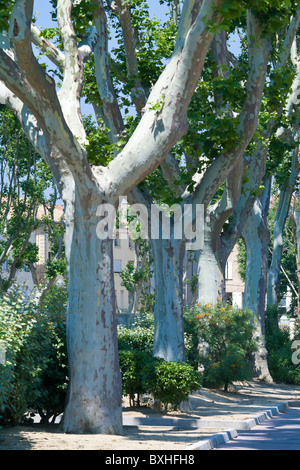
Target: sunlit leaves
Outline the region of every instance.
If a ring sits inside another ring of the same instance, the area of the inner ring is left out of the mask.
[[[0,31],[4,31],[8,29],[11,11],[13,6],[15,2],[15,0],[8,1],[2,0],[0,2]]]

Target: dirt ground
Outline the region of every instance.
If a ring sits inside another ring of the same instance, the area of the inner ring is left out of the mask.
[[[43,426],[37,423],[30,425],[5,428],[0,431],[0,450],[151,450],[176,450],[181,451],[199,440],[205,439],[223,429],[219,427],[215,428],[181,429],[175,427],[131,426],[124,426],[124,432],[123,436],[113,435],[82,435],[66,434],[61,431],[59,424]],[[256,381],[235,384],[234,389],[226,393],[222,391],[205,389],[191,395],[190,400],[191,412],[170,411],[166,413],[158,414],[147,406],[143,406],[136,409],[129,408],[128,403],[124,400],[123,416],[137,416],[191,418],[199,418],[205,420],[230,420],[234,429],[234,421],[246,419],[279,403],[294,400],[300,400],[300,387],[277,384],[267,384]]]

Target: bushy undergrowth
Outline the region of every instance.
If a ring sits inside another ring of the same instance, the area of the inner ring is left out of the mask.
[[[199,362],[204,367],[203,376],[203,385],[209,387],[223,387],[226,391],[229,384],[235,381],[242,381],[251,379],[252,375],[252,368],[250,360],[250,355],[256,350],[256,344],[254,338],[254,330],[253,315],[251,311],[235,308],[228,304],[218,302],[214,305],[205,305],[199,304],[195,305],[190,313],[190,320],[193,325],[193,329],[198,331],[199,351]]]
[[[43,411],[48,418],[60,410],[64,402],[67,381],[65,343],[64,333],[65,329],[65,313],[56,311],[57,303],[62,293],[53,289],[51,294],[46,300],[42,308],[38,308],[33,302],[28,299],[17,289],[11,289],[8,294],[0,296],[0,339],[5,346],[5,362],[0,365],[0,421],[5,423],[16,424],[20,422],[25,412],[30,408]]]
[[[161,401],[166,408],[168,404],[176,405],[187,399],[188,395],[194,391],[201,388],[202,376],[190,364],[164,361],[162,358],[153,357],[153,323],[149,323],[149,318],[146,326],[136,325],[133,329],[119,328],[118,336],[120,365],[122,376],[122,389],[123,395],[129,395],[132,406],[139,403],[140,394],[152,394],[154,398]]]
[[[202,385],[212,387],[228,387],[229,383],[239,380],[249,380],[252,376],[252,367],[249,358],[255,349],[253,316],[251,312],[234,308],[220,303],[213,305],[196,305],[184,311],[186,363],[169,362],[153,357],[153,337],[154,327],[153,316],[142,319],[130,330],[119,326],[118,331],[119,361],[122,375],[122,393],[129,396],[133,404],[138,401],[141,394],[151,394],[165,405],[170,404],[177,404],[185,400],[191,392],[200,389]],[[21,421],[23,414],[30,408],[38,411],[43,419],[47,421],[63,410],[68,382],[68,371],[65,333],[66,329],[66,290],[54,288],[48,293],[41,309],[26,299],[16,290],[0,297],[0,340],[6,344],[6,362],[0,365],[0,422],[16,424]],[[269,354],[269,364],[273,378],[277,381],[300,384],[300,368],[291,363],[291,342],[284,332],[270,330],[271,315],[267,321],[267,343]],[[198,371],[199,364],[203,366],[203,374]]]
[[[295,340],[300,340],[300,335],[299,322],[296,322],[295,334],[294,338],[290,338],[289,330],[278,328],[279,310],[277,306],[270,306],[266,312],[266,345],[268,353],[268,363],[270,374],[275,382],[289,384],[300,385],[300,364],[294,364],[292,360],[293,356],[293,344]]]

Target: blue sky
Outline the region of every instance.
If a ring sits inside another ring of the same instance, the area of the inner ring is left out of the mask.
[[[50,13],[52,8],[49,0],[34,0],[34,12],[37,20],[36,24],[40,29],[48,27],[55,27],[58,25],[53,22]],[[166,14],[167,10],[166,8],[159,4],[159,0],[148,0],[149,9],[151,15],[155,16],[159,16],[161,17]],[[83,100],[82,105],[82,112],[87,115],[91,113],[94,117],[94,114],[92,106],[85,104]]]
[[[58,26],[52,20],[50,12],[52,8],[49,0],[34,0],[34,11],[37,19],[36,24],[39,28],[44,28],[54,26]],[[159,4],[159,0],[148,0],[149,9],[151,15],[163,18],[168,12],[168,9]],[[233,53],[237,53],[239,49],[239,39],[237,33],[232,39],[231,43],[229,47]],[[90,114],[94,115],[93,108],[89,105],[82,102],[82,112],[87,115]]]

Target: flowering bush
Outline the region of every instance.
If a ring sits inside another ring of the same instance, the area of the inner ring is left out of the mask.
[[[252,368],[250,360],[250,356],[256,349],[256,343],[254,339],[254,332],[255,326],[253,320],[253,314],[251,311],[235,308],[230,305],[223,305],[219,300],[216,305],[206,305],[198,304],[195,318],[198,322],[200,353],[200,364],[204,366],[203,381],[203,385],[213,387],[224,386],[226,391],[230,382],[239,380],[240,381],[252,379]]]

